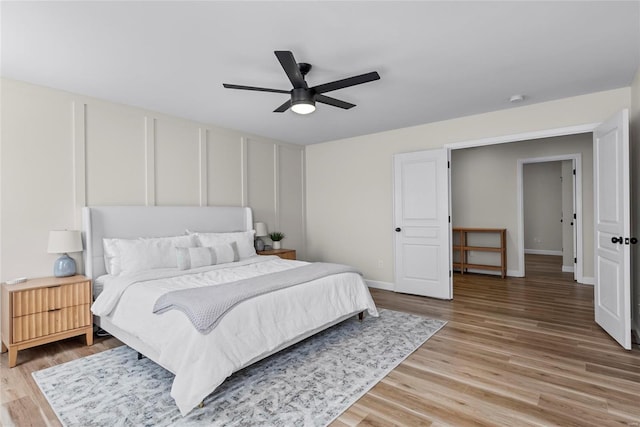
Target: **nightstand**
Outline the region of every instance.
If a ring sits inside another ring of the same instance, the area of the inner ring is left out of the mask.
[[[296,260],[296,251],[291,249],[270,249],[272,250],[257,251],[258,255],[274,255],[278,256],[283,259]]]
[[[2,284],[2,352],[9,351],[8,366],[13,368],[16,364],[18,351],[67,338],[85,334],[87,345],[93,345],[93,334],[92,315],[90,309],[92,298],[91,279],[81,275],[60,278],[54,277],[39,278],[13,285]]]

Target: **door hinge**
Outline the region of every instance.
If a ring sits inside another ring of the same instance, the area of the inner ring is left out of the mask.
[[[450,169],[450,161],[448,161],[447,164],[447,168]]]
[[[573,217],[575,219],[577,219],[577,216],[574,212]]]
[[[574,258],[574,264],[577,264],[577,258]]]
[[[448,222],[451,223],[451,217],[449,214],[448,218]]]
[[[452,272],[453,271],[449,270],[449,277],[452,277]]]
[[[576,175],[576,169],[573,169],[572,173],[574,174],[572,175]]]

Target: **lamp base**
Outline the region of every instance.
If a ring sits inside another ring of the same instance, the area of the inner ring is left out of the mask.
[[[255,242],[255,247],[257,251],[262,251],[265,249],[265,245],[263,241],[258,237]]]
[[[54,262],[54,277],[65,277],[72,276],[76,274],[76,264],[74,260],[66,254],[64,254]]]

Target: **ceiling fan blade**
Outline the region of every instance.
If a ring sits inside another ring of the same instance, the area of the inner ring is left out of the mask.
[[[223,83],[224,88],[245,90],[260,91],[267,92],[282,93],[289,94],[290,92],[291,91],[284,90],[265,88],[249,86],[238,85],[232,84],[227,84]]]
[[[379,73],[375,72],[372,72],[364,74],[332,82],[316,86],[311,89],[318,93],[323,93],[332,91],[352,86],[361,84],[380,79]]]
[[[287,111],[291,106],[291,100],[288,100],[283,104],[273,111],[274,112],[282,113],[283,112]]]
[[[356,106],[356,105],[330,97],[318,93],[315,97],[316,102],[318,102],[329,105],[337,107],[344,109],[349,109]]]
[[[288,77],[292,84],[294,88],[308,88],[308,86],[291,51],[274,51],[275,54]]]

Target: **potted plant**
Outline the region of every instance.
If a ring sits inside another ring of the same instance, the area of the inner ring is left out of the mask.
[[[273,243],[273,249],[280,249],[281,247],[281,240],[285,238],[285,234],[281,232],[275,231],[268,234]]]

